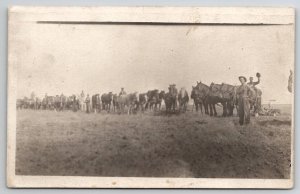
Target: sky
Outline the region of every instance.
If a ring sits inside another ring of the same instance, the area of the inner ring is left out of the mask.
[[[83,90],[89,94],[113,92],[118,93],[123,86],[127,92],[145,92],[151,89],[167,90],[169,84],[176,84],[177,88],[185,87],[189,92],[198,80],[208,85],[212,82],[239,85],[238,76],[242,75],[247,77],[254,76],[258,72],[262,75],[261,82],[257,87],[261,89],[263,103],[267,103],[271,100],[276,100],[275,103],[286,104],[292,104],[292,94],[287,91],[289,71],[294,68],[293,63],[293,27],[289,25],[198,25],[192,26],[182,25],[101,25],[51,24],[40,24],[27,22],[18,28],[20,36],[14,38],[20,43],[16,57],[17,63],[17,94],[18,98],[29,96],[32,91],[41,97],[46,93],[53,95],[64,93],[65,95],[78,94]]]

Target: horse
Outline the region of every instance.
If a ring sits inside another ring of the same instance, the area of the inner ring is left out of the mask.
[[[61,100],[59,96],[60,95],[56,95],[54,99],[55,105],[55,111],[61,110]]]
[[[209,97],[210,98],[215,101],[213,102],[216,103],[221,103],[223,107],[223,114],[221,114],[225,117],[228,116],[232,116],[233,114],[234,100],[235,86],[223,83],[221,84],[215,84],[212,82],[210,86],[210,90]]]
[[[162,99],[163,101],[165,97],[165,91],[162,90],[162,92],[161,90],[158,96],[158,99],[155,105],[155,110],[157,107],[158,105],[158,110],[162,109],[161,108]]]
[[[126,94],[121,95],[117,97],[117,101],[119,106],[119,111],[120,113],[125,112],[125,107],[127,107],[127,114],[131,114],[135,111],[137,110],[139,101],[139,96],[137,92],[134,93]]]
[[[148,98],[147,93],[141,93],[143,94],[139,94],[139,104],[138,105],[141,111],[144,112],[146,108],[146,105],[148,101]]]
[[[119,110],[118,97],[118,95],[117,94],[113,94],[112,99],[113,108],[113,112],[117,112],[115,111]]]
[[[72,108],[73,112],[77,112],[78,110],[79,109],[80,109],[79,97],[75,95],[72,95],[71,100]]]
[[[42,100],[40,98],[36,97],[35,102],[35,109],[37,110],[41,109],[42,105]]]
[[[53,96],[47,96],[47,109],[52,110],[56,109],[55,108],[55,97]]]
[[[96,94],[92,96],[92,111],[93,109],[94,113],[97,113],[101,111],[100,100],[101,102],[100,98],[100,94]]]
[[[42,103],[41,108],[44,110],[48,109],[47,108],[48,101],[47,103],[47,97],[45,97],[42,99]]]
[[[194,101],[194,105],[196,108],[197,113],[200,107],[201,113],[203,116],[203,111],[202,107],[204,104],[202,98],[201,100],[201,96],[200,92],[197,87],[192,86],[191,99],[195,100]]]
[[[18,110],[19,109],[23,109],[24,107],[24,103],[23,99],[17,99],[16,104],[16,109]]]
[[[179,108],[179,112],[180,111],[186,112],[187,108],[187,105],[189,101],[189,97],[188,93],[185,88],[181,88],[178,95]]]
[[[108,111],[106,112],[110,112],[112,100],[113,99],[113,95],[112,92],[109,92],[107,95],[106,93],[101,95],[102,107],[102,109]]]
[[[60,111],[64,111],[67,107],[67,97],[62,94],[61,93],[60,100]]]
[[[157,102],[159,99],[159,93],[157,89],[153,90],[149,90],[147,93],[147,98],[148,100],[146,104],[146,109],[150,108],[148,109],[152,110],[154,105],[155,107],[157,103]]]
[[[171,85],[170,84],[168,88],[169,92],[165,94],[165,98],[166,112],[167,113],[175,112],[176,111],[177,103],[177,98],[178,92],[176,88],[175,84]]]
[[[197,84],[195,88],[195,91],[197,91],[197,98],[202,101],[204,106],[205,114],[212,116],[213,116],[214,112],[216,115],[215,105],[211,99],[209,98],[208,98],[210,91],[210,87],[205,84],[204,84],[200,81],[199,83],[197,80]],[[209,113],[209,109],[210,107],[210,111]]]

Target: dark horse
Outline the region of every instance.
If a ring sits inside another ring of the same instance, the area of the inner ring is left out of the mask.
[[[165,98],[166,112],[167,113],[175,112],[176,110],[177,102],[177,98],[178,92],[176,88],[176,85],[175,84],[168,86],[169,92],[165,94]]]
[[[113,97],[113,96],[112,92],[107,93],[109,94],[102,94],[101,97],[102,105],[102,109],[108,111],[106,112],[110,112],[111,105]]]
[[[162,101],[164,98],[165,92],[163,91],[158,92],[160,91],[156,89],[154,90],[149,90],[147,93],[147,100],[148,98],[146,105],[145,104],[145,109],[149,108],[151,111],[151,109],[158,110],[156,109],[160,110],[161,109],[161,105]]]
[[[199,104],[203,103],[205,112],[205,114],[213,116],[215,112],[215,116],[216,115],[215,104],[214,104],[212,99],[209,98],[210,90],[209,86],[206,85],[201,82],[197,82],[197,84],[194,88],[193,86],[192,97],[195,101],[195,98]],[[209,113],[209,109],[210,107],[210,111]],[[195,104],[196,106],[196,103]]]
[[[197,86],[194,89],[194,93],[193,95],[204,103],[205,110],[205,114],[209,114],[211,116],[217,116],[217,113],[215,105],[218,103],[221,103],[223,107],[223,116],[229,116],[233,115],[233,110],[235,99],[235,86],[223,83],[224,84],[217,84],[211,83],[210,87],[200,82],[197,82]]]
[[[223,107],[223,115],[221,116],[232,116],[233,114],[234,105],[235,97],[235,86],[223,83],[221,84],[217,84],[211,83],[210,88],[210,93],[209,97],[214,100],[215,103],[221,103]]]
[[[192,85],[191,99],[195,100],[194,101],[194,105],[196,109],[197,113],[198,112],[200,107],[201,113],[203,116],[203,111],[202,107],[204,106],[203,98],[201,98],[201,94],[198,88],[193,86]]]

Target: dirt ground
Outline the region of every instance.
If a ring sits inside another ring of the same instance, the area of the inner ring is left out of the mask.
[[[183,177],[220,178],[289,178],[290,174],[291,152],[291,117],[288,113],[277,117],[267,117],[251,118],[251,123],[247,126],[239,126],[237,117],[229,117],[229,118],[202,116],[198,113],[188,112],[184,114],[168,116],[159,114],[155,115],[151,112],[133,115],[120,115],[103,113],[99,114],[91,114],[66,112],[20,110],[17,113],[17,139],[16,162],[16,174],[23,175],[57,175],[80,176],[111,176],[134,177]]]

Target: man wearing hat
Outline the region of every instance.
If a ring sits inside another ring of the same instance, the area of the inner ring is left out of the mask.
[[[126,93],[123,87],[122,87],[120,92],[119,95],[119,96],[124,95],[126,95]]]
[[[90,113],[90,107],[91,109],[90,104],[90,98],[88,93],[87,96],[85,100],[86,106],[86,113]]]
[[[254,106],[254,110],[254,113],[258,115],[258,114],[261,110],[261,92],[262,94],[261,90],[255,87],[257,85],[260,83],[260,77],[261,77],[260,73],[256,73],[256,77],[259,79],[255,82],[253,81],[253,77],[248,78],[251,80],[247,83],[248,85],[248,87],[249,85],[251,89],[255,91],[256,95],[256,100],[255,104],[252,104],[252,106],[249,108],[252,109],[253,107],[251,107]]]
[[[250,120],[250,105],[249,100],[250,88],[248,84],[247,86],[247,81],[246,77],[242,76],[239,76],[239,80],[241,83],[241,87],[240,85],[237,91],[238,99],[238,107],[239,113],[238,111],[239,117],[239,121],[240,125],[247,124],[249,124]]]

